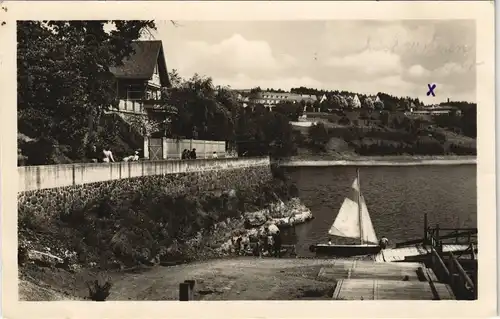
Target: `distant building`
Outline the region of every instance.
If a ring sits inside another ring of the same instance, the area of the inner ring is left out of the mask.
[[[170,87],[170,82],[163,48],[162,41],[152,40],[154,41],[133,41],[132,46],[134,52],[127,58],[123,61],[123,65],[109,68],[116,80],[116,92],[119,103],[116,111],[125,113],[140,114],[145,114],[158,108],[160,104],[162,89]]]
[[[246,95],[241,94],[243,93],[238,93],[237,95],[237,99],[242,105],[245,108],[249,105],[250,101],[249,97]]]
[[[412,108],[410,109],[410,113],[413,115],[438,115],[449,114],[454,113],[454,114],[459,116],[461,115],[461,111],[457,108],[453,106],[441,105],[430,105],[432,106],[423,107],[417,110],[418,109]]]
[[[354,94],[353,100],[353,104],[354,108],[361,108],[361,102],[357,94],[355,96]]]
[[[287,92],[280,92],[262,91],[251,94],[249,90],[238,90],[239,94],[238,99],[243,105],[245,107],[250,104],[261,104],[267,107],[272,108],[276,105],[283,102],[288,102],[297,103],[303,101],[313,103],[317,101],[317,97],[314,95],[299,94]]]
[[[381,102],[381,100],[378,95],[368,95],[367,97],[371,99],[374,103],[377,102]]]

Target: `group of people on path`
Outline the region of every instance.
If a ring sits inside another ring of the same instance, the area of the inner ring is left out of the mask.
[[[245,255],[247,251],[251,251],[254,256],[262,257],[263,255],[276,257],[279,258],[281,257],[281,253],[282,243],[281,236],[279,230],[272,231],[269,227],[261,235],[256,238],[251,238],[249,244],[242,244],[242,237],[238,237],[236,241],[236,252],[240,255]]]
[[[181,159],[196,159],[197,157],[196,148],[191,149],[193,150],[184,149],[181,155]]]
[[[100,162],[105,163],[115,162],[115,159],[112,152],[110,148],[106,146],[101,148],[100,150],[94,145],[92,145],[87,155],[91,162],[96,163]],[[136,150],[133,155],[130,155],[123,158],[123,161],[127,162],[132,161],[138,161],[139,159],[139,152]]]
[[[184,149],[181,155],[181,159],[197,159],[197,157],[196,148],[191,149],[193,150]],[[218,156],[216,152],[214,151],[212,154],[212,158],[218,158]]]
[[[98,148],[94,145],[92,145],[87,153],[87,157],[91,162],[96,163],[100,163],[98,162],[105,163],[116,162],[115,158],[110,148],[106,146],[102,147],[103,148]],[[196,148],[191,149],[193,150],[184,149],[181,155],[181,159],[196,159],[197,157]],[[127,156],[122,159],[126,162],[135,161],[139,161],[139,152],[136,150],[133,155]],[[212,158],[218,158],[217,152],[216,154],[215,150],[212,154]]]

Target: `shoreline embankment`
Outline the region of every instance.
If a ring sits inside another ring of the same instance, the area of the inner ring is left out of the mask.
[[[390,156],[384,156],[370,157],[341,158],[329,159],[325,157],[296,158],[292,158],[276,161],[273,163],[283,167],[317,167],[340,166],[421,166],[444,165],[477,165],[477,157],[473,156]]]
[[[264,235],[271,225],[286,227],[312,220],[312,213],[300,200],[297,188],[277,168],[273,167],[268,157],[263,158],[175,161],[155,161],[139,163],[64,165],[19,168],[18,219],[18,250],[20,285],[23,281],[41,288],[48,286],[66,295],[84,298],[87,290],[82,274],[112,271],[125,272],[133,267],[163,265],[215,259],[251,253],[250,243]],[[53,281],[52,276],[63,276],[69,278],[66,282]],[[43,294],[36,298],[50,298]]]

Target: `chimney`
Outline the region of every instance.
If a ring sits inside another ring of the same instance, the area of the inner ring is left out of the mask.
[[[450,102],[450,98],[447,98],[447,103],[449,103]]]

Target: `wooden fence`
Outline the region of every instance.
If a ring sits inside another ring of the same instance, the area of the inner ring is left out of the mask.
[[[199,140],[185,139],[180,139],[180,140],[164,138],[150,138],[144,140],[144,157],[152,160],[173,159],[180,159],[184,149],[192,150],[196,148],[197,158],[211,158],[214,151],[218,157],[227,157],[226,146],[226,141],[220,141]]]

